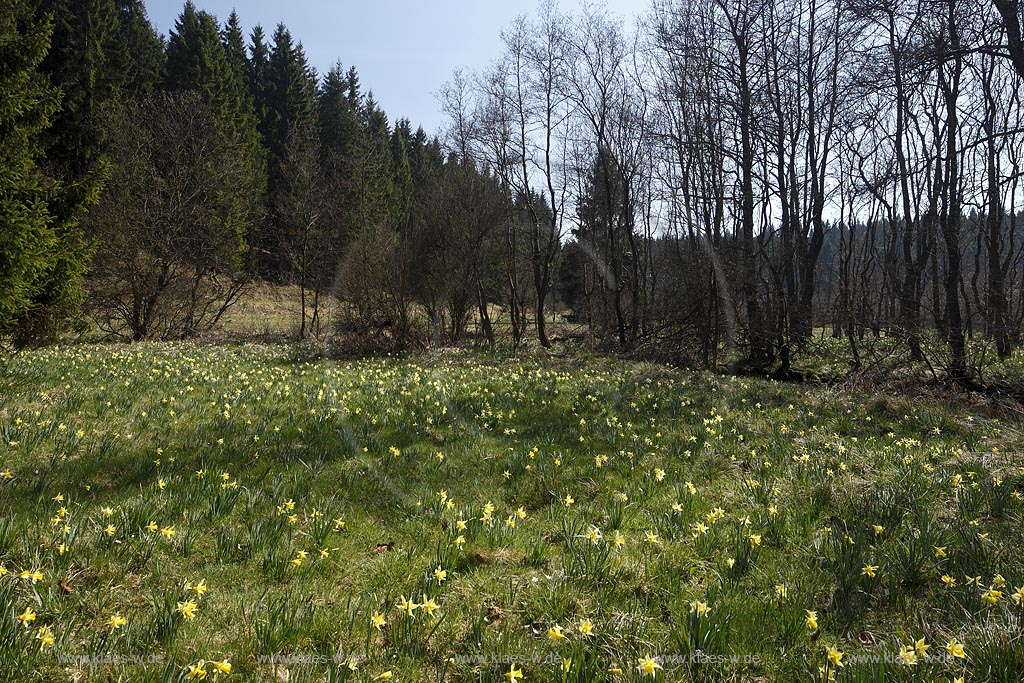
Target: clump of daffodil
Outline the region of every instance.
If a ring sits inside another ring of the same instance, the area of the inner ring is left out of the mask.
[[[186,680],[204,680],[208,677],[208,672],[206,669],[206,661],[201,659],[194,664],[188,665],[186,674],[185,675]]]
[[[185,600],[187,601],[177,603],[176,611],[182,615],[186,619],[190,621],[195,619],[197,615],[198,604],[191,600]]]
[[[983,592],[982,597],[982,601],[989,605],[995,605],[1003,596],[1003,592],[998,589],[997,591],[994,586]]]
[[[27,569],[20,572],[19,577],[24,580],[29,581],[33,584],[35,584],[44,578],[42,572],[37,569],[33,569],[31,570]]]

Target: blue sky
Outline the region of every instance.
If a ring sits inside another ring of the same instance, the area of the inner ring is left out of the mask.
[[[199,9],[209,11],[223,23],[233,8],[237,10],[247,34],[258,22],[269,36],[278,22],[285,22],[294,38],[302,42],[311,63],[322,74],[339,58],[345,67],[356,66],[364,89],[370,89],[391,120],[404,116],[429,132],[435,132],[443,121],[434,95],[457,67],[478,71],[500,52],[499,31],[520,13],[532,14],[537,6],[536,0],[446,0],[442,1],[380,0],[193,0]],[[162,34],[170,32],[185,0],[145,0],[150,18]],[[648,0],[608,0],[607,7],[626,20],[644,12]],[[576,11],[579,0],[564,0],[559,4],[564,11]]]

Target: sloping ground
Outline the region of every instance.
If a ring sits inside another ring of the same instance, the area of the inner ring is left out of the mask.
[[[1018,681],[1024,668],[1020,623],[1024,581],[1021,435],[1017,428],[953,404],[677,372],[655,365],[579,360],[502,360],[463,353],[347,363],[297,361],[284,347],[157,345],[57,347],[11,359],[0,400],[0,679],[13,681],[226,679],[257,681],[510,681],[612,681],[673,680]]]

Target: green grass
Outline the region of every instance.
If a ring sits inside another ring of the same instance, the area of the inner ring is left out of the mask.
[[[1024,666],[1018,600],[1024,583],[1021,438],[1018,428],[956,405],[682,372],[656,365],[585,359],[508,359],[465,353],[344,363],[306,359],[285,347],[149,345],[57,347],[10,358],[0,382],[0,496],[0,681],[176,681],[203,666],[207,681],[222,677],[210,662],[231,662],[230,681],[370,681],[388,673],[396,681],[507,681],[511,665],[528,681],[641,681],[648,655],[657,680],[736,681],[904,681],[1017,681]],[[900,662],[900,650],[923,638],[928,650],[914,665]],[[966,658],[944,656],[952,638],[964,644]],[[843,652],[842,667],[827,663],[828,648]],[[420,606],[405,616],[399,605],[409,599]]]

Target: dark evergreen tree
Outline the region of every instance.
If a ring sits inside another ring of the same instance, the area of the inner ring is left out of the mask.
[[[336,244],[339,248],[358,230],[357,217],[360,213],[361,191],[361,173],[363,154],[368,140],[361,122],[359,108],[352,105],[352,83],[348,75],[355,73],[351,68],[347,75],[339,62],[325,75],[317,100],[317,108],[319,152],[325,190],[328,196],[326,218],[332,226]]]
[[[395,187],[394,162],[391,147],[389,122],[385,113],[378,108],[371,91],[367,97],[363,109],[367,138],[367,144],[362,171],[362,196],[360,222],[364,225],[395,227],[395,212],[394,197]]]
[[[123,78],[117,58],[116,38],[119,31],[118,13],[114,0],[39,0],[36,6],[36,18],[53,17],[53,30],[50,48],[40,68],[63,93],[61,109],[55,114],[52,125],[44,136],[48,164],[64,177],[80,179],[96,170],[102,150],[103,134],[98,115],[104,105],[114,97]]]
[[[393,173],[391,205],[392,219],[398,227],[404,227],[409,220],[414,198],[413,180],[409,158],[408,141],[411,136],[410,125],[408,119],[401,119],[396,124],[390,142]]]
[[[26,343],[50,336],[81,301],[81,279],[86,267],[87,251],[76,225],[82,207],[95,199],[97,183],[64,184],[43,174],[38,164],[43,151],[38,139],[60,107],[60,90],[50,85],[39,67],[48,53],[53,26],[51,22],[30,18],[30,9],[23,0],[16,0],[0,14],[0,125],[0,335],[12,335],[17,342]]]
[[[118,12],[118,22],[111,54],[112,71],[120,76],[119,91],[121,98],[151,93],[161,81],[164,64],[164,42],[150,21],[143,0],[116,0]]]
[[[221,33],[222,40],[229,65],[238,82],[245,86],[245,91],[250,95],[248,85],[248,58],[245,44],[245,40],[241,25],[240,19],[236,11],[232,11]]]
[[[326,172],[330,176],[351,174],[350,167],[354,161],[363,142],[364,135],[360,125],[358,107],[353,107],[349,95],[349,82],[339,62],[326,73],[317,97],[317,127],[321,160]]]
[[[247,85],[253,101],[258,123],[258,127],[265,149],[267,146],[267,108],[266,104],[267,94],[267,77],[269,61],[269,48],[266,42],[262,27],[258,25],[253,28],[250,37],[249,53],[246,66]]]
[[[213,114],[218,127],[232,149],[238,165],[244,172],[231,176],[239,184],[233,189],[235,220],[248,226],[245,232],[250,242],[259,242],[259,235],[254,229],[261,225],[261,198],[264,185],[264,160],[258,134],[253,102],[245,81],[244,49],[238,17],[233,13],[226,28],[223,41],[215,18],[207,12],[198,11],[189,0],[169,37],[167,50],[166,89],[179,92],[196,91]]]
[[[188,0],[169,37],[167,49],[166,89],[173,91],[197,90],[222,121],[228,122],[233,119],[237,94],[232,86],[232,73],[227,54],[221,42],[216,18],[204,11],[198,11],[192,1]]]
[[[262,132],[267,145],[268,159],[268,194],[269,224],[260,244],[261,268],[264,275],[280,280],[290,277],[292,270],[288,253],[294,253],[295,227],[289,216],[293,197],[304,192],[292,185],[308,173],[295,173],[294,159],[310,159],[308,150],[315,148],[316,134],[316,72],[308,63],[301,43],[294,43],[288,29],[280,23],[275,32],[267,66],[265,113]]]
[[[361,98],[360,85],[357,71],[354,66],[349,69],[346,75],[347,95],[350,106],[355,110],[361,105]]]

